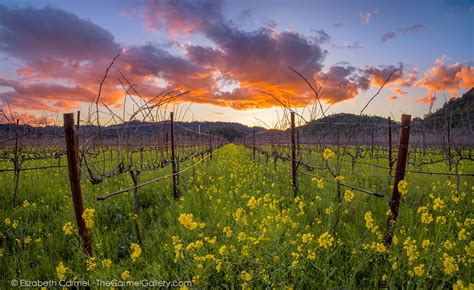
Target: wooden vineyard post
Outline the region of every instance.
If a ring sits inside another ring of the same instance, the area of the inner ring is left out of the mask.
[[[294,196],[295,198],[298,192],[297,174],[296,145],[296,139],[295,120],[295,116],[294,112],[291,112],[291,153],[292,173],[292,187]]]
[[[130,175],[132,179],[134,187],[133,192],[133,201],[134,217],[133,217],[135,229],[136,230],[137,238],[138,243],[141,243],[141,238],[138,220],[139,208],[139,204],[138,187],[138,177],[140,173],[140,171],[136,171],[130,170]]]
[[[209,131],[209,145],[210,159],[212,159],[212,155],[213,151],[212,148],[213,150],[212,145],[212,136]]]
[[[374,132],[371,132],[371,155],[370,155],[372,159],[374,156]]]
[[[77,134],[79,133],[80,121],[80,111],[77,111],[77,119],[76,130]]]
[[[19,119],[16,120],[15,133],[15,137],[14,158],[14,176],[15,182],[13,194],[12,199],[12,208],[15,208],[17,205],[17,197],[19,186],[19,180],[21,168],[20,164],[19,151]]]
[[[388,117],[388,155],[389,174],[389,182],[392,171],[393,164],[392,159],[392,136],[391,121],[391,117]]]
[[[256,146],[255,142],[256,144],[255,130],[253,133],[253,146],[252,144],[253,148],[252,146],[253,150],[253,158],[255,162],[256,160],[256,147],[254,146]]]
[[[451,118],[450,118],[447,123],[447,154],[449,169],[450,172],[452,167],[451,156]]]
[[[401,119],[400,138],[399,136],[397,163],[392,195],[391,199],[389,203],[390,209],[390,213],[387,218],[386,228],[384,236],[384,242],[387,246],[392,243],[393,233],[394,224],[398,215],[399,206],[400,202],[401,194],[398,188],[399,182],[403,180],[405,175],[406,166],[408,149],[410,128],[411,122],[411,115],[407,115],[403,114]]]
[[[297,144],[296,148],[297,152],[297,160],[301,161],[302,156],[301,155],[301,148],[300,137],[299,130],[296,130],[296,140]]]
[[[177,175],[177,170],[176,161],[175,150],[174,121],[174,112],[170,112],[170,121],[171,127],[170,131],[171,143],[171,158],[172,164],[173,184],[173,193],[175,200],[179,200],[179,194],[177,186],[177,180],[178,182]]]
[[[63,114],[64,120],[64,125],[66,149],[68,164],[69,176],[73,205],[77,224],[80,236],[83,242],[83,247],[85,252],[88,256],[92,256],[92,241],[84,220],[82,217],[84,211],[84,207],[80,182],[80,176],[78,152],[78,140],[74,125],[74,117],[72,113]]]

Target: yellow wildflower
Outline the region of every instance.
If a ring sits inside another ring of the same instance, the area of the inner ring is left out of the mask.
[[[468,245],[464,246],[466,247],[464,248],[467,254],[472,257],[474,256],[474,241],[470,241]]]
[[[424,269],[424,264],[420,264],[420,265],[414,267],[413,272],[414,270],[415,275],[419,276],[419,277],[423,276],[425,270]]]
[[[242,248],[241,253],[243,256],[248,256],[250,251],[250,250],[249,246],[246,245]]]
[[[314,235],[310,233],[306,233],[308,234],[303,234],[302,237],[302,243],[308,243],[312,241],[314,237]]]
[[[443,244],[446,249],[449,250],[453,249],[455,245],[456,244],[452,242],[448,240],[443,243]]]
[[[89,230],[90,229],[93,227],[94,223],[94,214],[95,210],[92,208],[88,208],[86,209],[85,209],[82,215],[83,218],[86,224],[86,226]]]
[[[439,224],[445,224],[447,220],[445,216],[438,216],[436,219],[436,223]]]
[[[241,275],[241,279],[245,282],[250,282],[252,278],[252,277],[251,273],[248,272],[244,270],[243,272],[242,270],[240,277]]]
[[[27,208],[30,207],[30,204],[28,200],[24,200],[22,206],[23,208]]]
[[[455,273],[459,271],[459,268],[454,257],[449,256],[447,253],[443,253],[443,259],[444,271],[446,275],[451,276],[455,274]]]
[[[316,253],[312,250],[308,250],[308,252],[307,259],[312,261],[316,259]]]
[[[58,279],[63,280],[65,279],[68,268],[64,266],[63,262],[60,262],[56,268],[56,272]]]
[[[254,209],[257,205],[257,199],[256,201],[255,197],[252,196],[248,201],[247,205],[250,209]]]
[[[437,198],[433,201],[433,209],[436,210],[442,210],[445,206],[444,201],[439,197]]]
[[[222,256],[225,256],[227,252],[227,248],[224,244],[223,246],[221,246],[219,250],[219,254]]]
[[[382,243],[377,243],[375,249],[377,252],[382,253],[386,253],[387,251],[387,250],[384,244]]]
[[[111,260],[107,258],[103,260],[102,261],[101,263],[103,268],[109,268],[112,264],[112,260]]]
[[[428,239],[424,240],[422,242],[422,248],[426,248],[430,246],[430,240]]]
[[[228,238],[232,236],[232,229],[231,231],[230,227],[225,227],[223,230],[223,231]]]
[[[340,183],[344,180],[344,176],[340,175],[337,175],[334,179],[336,182]]]
[[[319,237],[318,242],[320,246],[321,247],[326,248],[326,249],[331,247],[333,244],[334,238],[327,232],[325,232]]]
[[[326,148],[323,153],[323,156],[325,160],[327,160],[333,158],[335,154],[330,148]]]
[[[244,232],[240,232],[238,235],[238,240],[239,242],[245,240],[246,238],[246,234]]]
[[[433,218],[431,214],[428,213],[430,212],[423,212],[421,216],[421,222],[425,224],[430,224],[433,220]]]
[[[1,258],[4,254],[5,250],[2,248],[0,248],[0,256]]]
[[[131,243],[130,248],[132,251],[132,253],[130,255],[132,262],[135,262],[142,252],[141,246],[135,243]]]
[[[418,255],[417,249],[416,240],[414,240],[409,237],[403,243],[406,254],[410,263],[411,262],[415,261],[417,259],[419,254]]]
[[[66,222],[68,223],[65,223],[63,227],[64,235],[67,236],[71,235],[73,232],[73,226],[71,222]]]
[[[458,234],[458,240],[467,240],[467,236],[466,231],[465,229],[461,229]]]
[[[130,272],[128,270],[124,270],[126,271],[122,272],[121,277],[122,280],[129,280],[131,277]]]
[[[354,193],[350,190],[346,190],[344,193],[344,199],[346,202],[350,202],[352,201],[354,197]]]
[[[315,182],[316,182],[316,184],[319,189],[323,189],[325,185],[325,183],[324,179],[320,178],[315,178],[311,179]]]
[[[96,267],[97,266],[96,259],[95,257],[91,257],[87,259],[86,263],[87,267],[87,271],[93,271]]]
[[[197,227],[198,227],[198,223],[194,221],[193,220],[193,214],[187,214],[183,213],[182,215],[181,213],[178,219],[178,220],[182,225],[188,229],[193,230]]]
[[[30,244],[32,240],[30,236],[28,236],[24,238],[24,244],[26,245]]]
[[[238,208],[234,214],[235,219],[238,223],[239,222],[244,212],[244,211],[242,208]]]
[[[407,189],[408,184],[405,180],[401,180],[401,182],[400,180],[397,186],[399,193],[400,191],[401,196],[405,196],[408,192],[408,187]]]
[[[8,218],[7,217],[4,221],[5,225],[11,225],[11,220]]]

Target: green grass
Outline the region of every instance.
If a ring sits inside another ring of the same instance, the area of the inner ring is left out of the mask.
[[[325,188],[318,188],[312,178],[300,175],[299,180],[300,190],[297,199],[293,198],[290,173],[284,168],[274,169],[271,160],[267,163],[262,155],[254,163],[251,151],[236,145],[228,145],[214,153],[214,158],[179,176],[183,198],[176,203],[172,197],[171,180],[167,179],[139,189],[141,209],[137,219],[140,226],[142,254],[132,263],[130,244],[136,242],[133,214],[133,197],[131,193],[125,193],[100,202],[95,197],[133,185],[127,174],[93,185],[83,179],[82,184],[85,207],[95,209],[94,224],[92,230],[93,248],[98,267],[89,272],[78,235],[64,236],[63,225],[68,221],[75,223],[66,168],[21,172],[19,201],[28,200],[30,207],[10,208],[14,177],[9,173],[0,174],[0,209],[1,227],[0,246],[4,251],[0,259],[0,288],[9,287],[11,279],[47,280],[57,279],[56,268],[61,261],[67,267],[66,280],[120,279],[123,271],[129,271],[132,280],[191,280],[195,287],[219,286],[318,288],[338,287],[351,288],[401,287],[414,288],[449,287],[460,279],[466,287],[472,281],[473,245],[471,236],[474,220],[472,208],[473,181],[468,178],[461,179],[461,193],[456,193],[455,178],[409,174],[406,179],[409,185],[407,197],[403,198],[395,234],[399,242],[389,247],[387,252],[380,253],[374,247],[381,242],[380,235],[384,230],[390,190],[386,171],[358,164],[356,170],[363,173],[350,175],[350,162],[342,170],[346,183],[388,194],[384,199],[354,191],[354,200],[337,205],[335,184],[326,183]],[[190,230],[179,222],[180,214],[193,214],[193,221],[206,225]],[[172,169],[168,167],[160,170],[144,172],[139,178],[142,182],[168,173]],[[415,259],[410,262],[403,244],[409,238],[416,240]],[[421,213],[416,213],[421,206],[426,206],[434,221],[427,224],[421,223]],[[454,259],[457,269],[454,273],[446,273],[445,253]],[[319,239],[327,231],[334,240],[328,248],[322,247]],[[369,210],[373,215],[375,228],[368,229],[364,217]],[[436,210],[433,206],[435,198],[442,198],[445,206]],[[4,222],[7,218],[19,222],[15,230]],[[106,258],[114,261],[110,267],[102,267],[101,261]],[[473,172],[473,164],[464,163],[463,172]],[[430,165],[428,170],[443,171],[442,165]],[[440,224],[435,221],[441,216],[446,217],[446,224]],[[420,266],[424,269],[420,276],[415,273],[415,267]],[[446,248],[446,240],[456,244],[450,249]],[[429,239],[429,246],[423,249],[422,242]],[[335,228],[337,212],[340,212],[340,221]],[[327,173],[316,171],[312,173],[328,177]],[[25,237],[31,237],[31,243],[25,244]],[[182,168],[192,163],[187,161]]]

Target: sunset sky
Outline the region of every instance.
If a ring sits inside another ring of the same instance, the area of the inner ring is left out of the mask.
[[[328,112],[358,113],[392,71],[397,70],[383,91],[369,107],[365,113],[398,118],[401,112],[421,117],[428,112],[431,97],[436,94],[435,108],[441,107],[445,97],[457,97],[474,85],[474,5],[472,1],[250,1],[120,1],[45,1],[1,0],[0,5],[0,110],[10,108],[23,114],[24,121],[33,121],[35,117],[86,109],[97,92],[106,68],[116,54],[120,53],[103,88],[101,100],[119,112],[123,103],[124,91],[119,82],[120,71],[134,84],[142,96],[149,98],[165,92],[180,88],[191,91],[180,100],[193,103],[185,119],[234,121],[254,126],[256,117],[270,125],[275,121],[277,102],[266,93],[270,93],[296,107],[301,107],[315,98],[310,89],[288,66],[292,67],[309,79],[315,78],[320,85],[326,79],[322,96],[324,106],[332,105]]]

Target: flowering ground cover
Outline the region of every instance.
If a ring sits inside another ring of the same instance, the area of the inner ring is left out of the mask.
[[[96,196],[132,185],[129,179],[119,178],[94,186],[82,181],[86,210],[83,217],[92,234],[93,256],[88,258],[83,253],[73,213],[66,171],[49,171],[25,172],[19,197],[23,205],[12,211],[10,205],[11,176],[1,175],[0,272],[1,285],[9,285],[11,279],[70,280],[134,280],[147,279],[192,281],[193,287],[229,287],[324,288],[333,287],[354,288],[399,287],[403,285],[409,288],[420,287],[473,288],[474,243],[472,239],[473,217],[473,184],[463,180],[458,193],[454,179],[408,175],[405,183],[400,185],[403,198],[392,245],[385,245],[382,240],[387,215],[390,187],[386,179],[371,177],[369,167],[364,175],[342,174],[345,182],[367,188],[386,188],[384,199],[344,189],[342,203],[336,203],[336,186],[323,180],[299,175],[299,196],[293,197],[290,173],[285,168],[275,167],[260,156],[254,163],[251,151],[241,146],[227,145],[214,153],[213,159],[180,176],[181,199],[174,202],[169,179],[139,189],[140,211],[138,215],[133,214],[132,193],[126,193],[101,202],[96,201]],[[144,181],[166,173],[166,168],[159,171],[149,172],[139,176]],[[141,242],[136,239],[135,220],[140,225]],[[327,151],[323,154],[331,159],[331,152]]]

